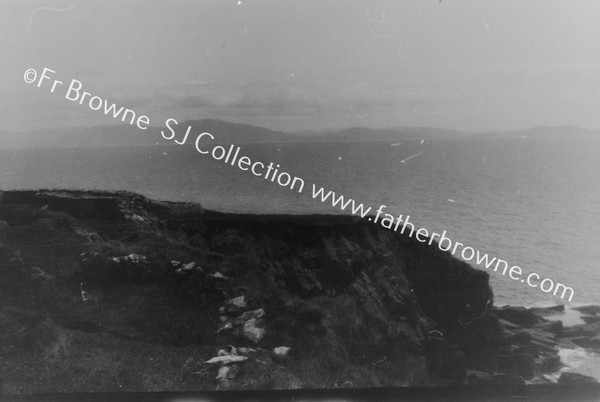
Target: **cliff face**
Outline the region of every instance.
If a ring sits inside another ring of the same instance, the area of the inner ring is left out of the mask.
[[[437,385],[465,381],[467,368],[495,372],[498,354],[506,346],[497,317],[491,312],[493,297],[486,274],[431,246],[350,216],[267,216],[223,214],[202,210],[199,205],[157,202],[129,193],[62,191],[4,191],[0,208],[1,310],[2,378],[5,389],[13,392],[58,391],[298,388]],[[214,364],[206,362],[220,352],[221,360]]]

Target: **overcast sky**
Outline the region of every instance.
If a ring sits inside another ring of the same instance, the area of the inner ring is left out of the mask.
[[[44,1],[0,1],[0,129],[13,131],[35,128],[113,124],[112,118],[65,100],[63,95],[24,83],[23,74],[27,68],[52,68],[60,80],[79,79],[89,92],[150,116],[151,125],[161,126],[165,118],[188,119],[214,118],[260,125],[280,130],[306,130],[340,127],[432,126],[468,130],[516,129],[540,125],[573,125],[600,129],[600,1],[516,0],[408,0],[243,0],[143,1],[66,0]]]

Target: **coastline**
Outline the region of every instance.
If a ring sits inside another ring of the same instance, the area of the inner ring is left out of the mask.
[[[600,350],[600,308],[585,310],[590,322],[569,327],[547,317],[562,312],[561,308],[494,307],[489,275],[446,253],[403,235],[342,215],[252,215],[204,211],[199,204],[152,201],[134,193],[101,191],[38,190],[0,192],[0,237],[2,265],[2,379],[3,393],[220,390],[457,386],[524,386],[528,384],[595,384],[592,378],[567,374],[562,381],[550,377],[564,367],[558,349],[571,346],[591,351]],[[214,356],[229,357],[228,363],[206,363]],[[290,355],[278,356],[273,350],[287,346]]]

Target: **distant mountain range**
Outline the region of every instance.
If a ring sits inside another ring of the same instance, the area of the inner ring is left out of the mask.
[[[565,125],[563,126],[537,126],[526,130],[516,131],[504,131],[473,134],[469,137],[476,138],[529,138],[533,139],[540,138],[572,138],[591,137],[600,138],[600,130],[590,130],[574,126]]]
[[[356,127],[334,131],[310,132],[283,132],[246,124],[231,123],[215,119],[206,119],[181,122],[175,129],[176,134],[175,139],[182,139],[188,126],[192,127],[189,142],[195,140],[195,135],[205,131],[214,134],[216,142],[227,143],[278,143],[301,142],[358,142],[362,141],[375,142],[397,142],[405,140],[432,139],[436,138],[467,139],[512,138],[532,139],[541,138],[578,138],[591,137],[600,138],[600,130],[589,130],[572,126],[561,126],[555,127],[541,126],[519,131],[504,131],[481,133],[469,133],[446,129],[422,127],[398,127],[379,129]],[[175,141],[164,139],[161,135],[161,130],[170,135],[170,131],[165,127],[151,127],[144,131],[129,125],[112,125],[80,128],[49,129],[15,132],[0,131],[0,148],[53,148],[150,146],[159,144],[166,145],[173,145]]]

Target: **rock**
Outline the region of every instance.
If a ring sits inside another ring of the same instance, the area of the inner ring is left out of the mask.
[[[600,335],[600,328],[595,324],[579,324],[581,325],[576,325],[564,328],[563,333],[563,338],[591,337]]]
[[[217,354],[219,356],[237,355],[237,350],[234,346],[230,345],[229,345],[224,349],[220,349]]]
[[[558,355],[544,355],[536,360],[536,364],[539,368],[542,373],[552,373],[558,371],[562,367],[562,363]]]
[[[112,260],[113,262],[120,263],[125,262],[137,264],[135,263],[145,263],[146,261],[146,256],[135,253],[133,253],[125,256],[113,257]]]
[[[498,321],[501,327],[505,330],[517,330],[523,328],[520,326],[503,319],[499,319]]]
[[[557,381],[550,376],[545,374],[540,376],[536,376],[532,379],[527,382],[527,385],[537,385],[539,384],[544,385],[549,384],[553,384]]]
[[[521,377],[528,380],[533,378],[535,366],[534,358],[528,353],[520,352],[512,354],[502,354],[498,356],[497,365],[497,370],[499,373],[512,374],[516,374]]]
[[[104,241],[102,237],[97,233],[93,231],[88,228],[79,226],[74,226],[73,229],[77,235],[83,238],[88,243],[100,243]]]
[[[227,280],[229,279],[228,277],[224,275],[219,272],[215,272],[217,273],[209,273],[208,276],[215,279]]]
[[[544,342],[541,342],[537,340],[532,340],[531,345],[534,351],[538,352],[536,353],[541,353],[554,354],[558,352],[558,346],[554,344],[548,344]]]
[[[181,274],[194,272],[203,273],[203,271],[201,267],[200,266],[196,266],[195,262],[191,262],[187,264],[183,264],[182,266],[175,270],[176,273]],[[179,264],[175,266],[179,266],[181,264]],[[171,263],[173,264],[173,260]]]
[[[562,321],[548,321],[543,323],[535,325],[535,328],[539,329],[545,332],[551,333],[558,336],[562,336],[564,330]]]
[[[561,374],[560,378],[558,380],[558,384],[563,385],[571,386],[575,386],[591,384],[596,384],[599,382],[595,378],[577,373],[566,372]]]
[[[242,314],[238,319],[242,321],[246,321],[252,319],[257,319],[265,316],[266,314],[265,310],[263,308],[259,308],[259,309],[248,311]]]
[[[500,318],[510,322],[517,325],[524,327],[530,327],[541,321],[538,317],[526,308],[522,307],[504,306],[495,310],[496,315]]]
[[[552,354],[556,353],[558,349],[556,338],[554,334],[537,329],[533,328],[523,329],[530,334],[532,339],[531,341],[531,345],[533,349],[539,352],[546,352]]]
[[[587,315],[600,315],[600,306],[598,305],[586,305],[588,306],[573,307],[572,309],[580,312]]]
[[[223,355],[214,357],[205,362],[208,364],[214,364],[218,363],[224,365],[241,362],[247,360],[248,358],[249,357],[230,354],[226,355]]]
[[[600,316],[583,316],[581,317],[584,322],[588,324],[595,324],[600,323]]]
[[[535,365],[535,360],[530,354],[526,353],[519,353],[515,355],[515,360],[516,372],[518,375],[526,380],[530,380],[534,377]]]
[[[228,304],[241,308],[245,308],[246,307],[246,303],[245,296],[241,295],[243,296],[241,296],[228,300]]]
[[[134,253],[120,256],[111,256],[110,249],[102,253],[94,251],[82,252],[79,267],[79,277],[86,283],[93,285],[101,284],[103,285],[129,283],[138,283],[151,281],[162,277],[163,272],[160,266],[149,261],[146,256]]]
[[[558,315],[563,314],[565,310],[565,306],[563,305],[555,305],[557,306],[545,307],[534,307],[529,309],[529,313],[530,312],[539,317],[545,317]]]
[[[127,219],[130,219],[134,221],[140,222],[144,222],[145,220],[144,218],[136,214],[127,214],[125,215]]]
[[[264,329],[260,328],[256,328],[257,320],[259,320],[266,315],[264,309],[260,308],[258,309],[245,312],[236,318],[225,316],[220,316],[220,320],[224,325],[217,330],[217,333],[227,330],[231,330],[241,328],[244,335],[247,338],[257,342],[264,336]],[[235,315],[235,311],[239,312],[239,308],[232,305],[233,304],[229,304],[222,307],[220,311],[223,314]],[[244,296],[240,296],[238,299],[242,298]],[[239,300],[236,303],[241,303]]]
[[[509,330],[505,331],[505,335],[506,333],[505,339],[506,343],[512,345],[529,345],[532,339],[532,335],[528,332],[524,330]]]
[[[243,348],[237,348],[229,344],[226,348],[218,351],[218,356],[212,358],[205,363],[210,364],[221,364],[216,379],[218,383],[217,389],[231,389],[233,385],[233,381],[237,376],[240,371],[239,363],[249,360],[247,356],[241,356],[237,354],[240,353],[247,352],[251,349]]]
[[[233,365],[229,366],[224,366],[220,368],[216,377],[218,383],[217,390],[227,390],[232,388],[233,382],[238,375],[240,371],[240,367],[237,365]]]
[[[243,333],[246,338],[256,343],[257,343],[263,338],[265,334],[265,330],[256,326],[256,319],[253,318],[245,322],[243,328]]]
[[[216,331],[216,333],[220,333],[220,332],[228,330],[233,329],[233,323],[231,322],[226,322],[225,324]]]
[[[273,358],[280,361],[285,360],[288,356],[291,349],[291,348],[285,346],[281,346],[279,347],[275,347],[272,352],[273,356]]]
[[[222,314],[231,316],[235,316],[241,313],[246,308],[247,304],[244,295],[237,297],[233,298],[226,301],[225,305],[220,308],[219,311]]]
[[[572,338],[571,341],[577,345],[584,348],[595,349],[599,349],[600,351],[600,337],[595,337],[591,338],[587,337],[580,337],[576,338]]]
[[[219,369],[218,374],[216,377],[216,380],[221,381],[226,379],[229,372],[230,368],[229,366],[224,366]]]

